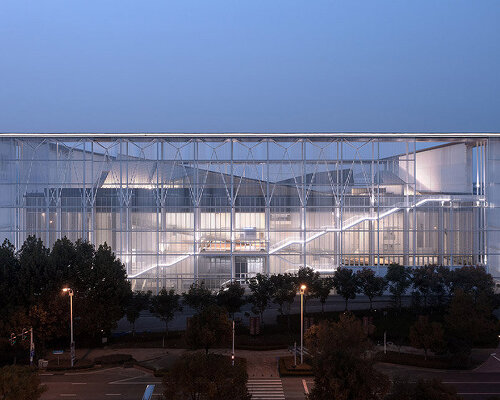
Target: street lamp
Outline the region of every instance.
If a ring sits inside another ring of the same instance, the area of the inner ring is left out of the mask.
[[[75,366],[74,365],[75,353],[75,345],[73,335],[73,301],[72,301],[74,293],[72,289],[67,287],[62,289],[63,292],[67,292],[69,294],[70,300],[70,323],[71,335],[70,342],[71,362],[71,367]]]
[[[303,327],[304,323],[303,318],[303,299],[305,291],[307,288],[308,287],[304,284],[303,283],[300,287],[301,305],[301,351],[301,356],[300,361],[301,359],[301,365],[303,362],[303,335],[304,331]]]
[[[235,362],[235,322],[233,318],[232,325],[232,355],[231,353],[232,366],[234,366]]]

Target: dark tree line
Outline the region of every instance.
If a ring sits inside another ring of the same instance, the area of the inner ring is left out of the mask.
[[[198,313],[211,304],[223,308],[232,319],[247,301],[251,306],[251,311],[262,319],[265,312],[273,303],[277,305],[280,314],[288,316],[302,284],[307,286],[304,298],[306,304],[311,299],[317,298],[322,306],[322,311],[333,289],[345,300],[345,307],[347,311],[349,300],[355,299],[358,294],[363,294],[368,298],[371,310],[374,299],[383,295],[387,290],[390,294],[396,309],[401,310],[403,296],[412,294],[413,304],[424,310],[432,306],[443,306],[449,302],[452,294],[459,289],[471,295],[475,303],[486,297],[493,302],[493,280],[483,267],[464,267],[453,270],[440,266],[426,266],[413,268],[393,264],[388,266],[386,276],[377,276],[373,269],[363,268],[355,272],[350,268],[344,267],[338,268],[332,276],[321,277],[319,272],[308,267],[299,269],[297,273],[275,274],[271,275],[259,274],[248,280],[249,296],[245,296],[245,289],[235,281],[216,291],[211,291],[202,283],[193,283],[187,292],[180,295],[172,291],[162,290],[156,297],[148,293],[137,293],[133,295],[127,308],[127,317],[133,326],[138,316],[138,310],[149,309],[156,316],[164,321],[168,332],[168,324],[173,318],[175,312],[182,310],[183,305],[189,307]]]
[[[314,385],[308,397],[311,400],[342,399],[377,400],[414,400],[437,399],[457,400],[461,399],[452,386],[445,385],[437,379],[427,380],[420,379],[413,383],[406,377],[397,377],[391,382],[388,377],[374,368],[373,345],[360,320],[348,313],[343,313],[337,322],[324,320],[310,328],[306,334],[306,344],[310,353],[314,376]],[[425,318],[418,321],[423,325],[427,325]]]
[[[45,247],[41,240],[33,236],[29,236],[17,252],[12,244],[6,240],[0,247],[0,337],[7,338],[13,332],[19,332],[24,328],[33,327],[37,352],[39,356],[47,343],[61,340],[69,336],[69,302],[68,295],[62,292],[62,288],[69,287],[74,291],[73,305],[75,336],[90,341],[95,341],[103,335],[109,334],[124,313],[126,301],[131,294],[130,284],[127,280],[124,265],[115,256],[110,247],[104,244],[96,248],[88,242],[79,240],[74,243],[66,238],[58,239],[51,249]]]

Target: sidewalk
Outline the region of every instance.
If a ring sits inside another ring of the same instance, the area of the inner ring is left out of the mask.
[[[153,369],[169,368],[184,352],[189,352],[192,350],[180,349],[146,348],[122,348],[118,349],[108,348],[102,348],[90,349],[82,348],[76,350],[77,359],[94,359],[105,355],[118,354],[130,354],[132,357],[143,365]],[[256,351],[242,350],[236,350],[235,356],[247,359],[247,370],[250,378],[269,378],[279,376],[278,372],[277,363],[278,357],[286,356],[290,354],[285,350]],[[220,354],[231,355],[231,349],[215,349],[210,352]],[[65,353],[61,358],[61,360],[69,358],[69,353]],[[50,359],[57,359],[57,356],[50,355]]]
[[[277,364],[279,357],[291,355],[287,350],[252,351],[248,350],[235,350],[235,356],[245,358],[247,361],[247,370],[249,378],[266,378],[277,377],[279,376]],[[232,350],[213,350],[217,353],[230,355]]]

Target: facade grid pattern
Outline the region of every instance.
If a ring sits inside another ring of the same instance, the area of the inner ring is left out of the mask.
[[[272,273],[292,272],[305,265],[329,275],[342,265],[354,268],[372,267],[382,274],[391,262],[412,266],[436,264],[452,267],[481,264],[497,270],[498,250],[488,242],[498,237],[497,200],[500,196],[494,172],[500,168],[498,139],[471,138],[451,139],[370,137],[366,138],[318,137],[305,135],[301,137],[154,137],[6,137],[0,139],[0,234],[19,248],[28,235],[37,235],[48,246],[65,236],[72,240],[85,239],[96,245],[107,242],[125,264],[134,289],[156,291],[163,287],[173,287],[182,292],[195,280],[203,280],[211,289],[233,279],[243,280],[259,272]]]

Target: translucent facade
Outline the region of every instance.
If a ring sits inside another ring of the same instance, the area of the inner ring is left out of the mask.
[[[202,280],[213,289],[232,279],[244,279],[258,272],[273,273],[294,271],[304,264],[325,273],[331,273],[339,266],[384,268],[390,263],[409,265],[442,264],[450,267],[481,264],[487,265],[494,276],[499,276],[500,143],[498,138],[491,136],[454,137],[434,135],[399,138],[391,135],[259,135],[100,135],[61,135],[44,136],[8,135],[0,138],[0,235],[19,247],[28,235],[37,235],[50,247],[56,239],[66,236],[72,240],[83,238],[97,245],[106,241],[125,264],[134,289],[145,290],[171,286],[182,292],[195,280]]]

